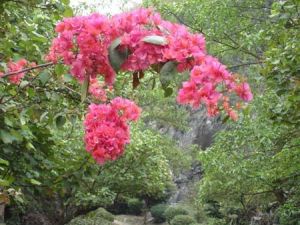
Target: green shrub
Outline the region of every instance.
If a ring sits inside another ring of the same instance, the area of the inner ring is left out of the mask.
[[[154,219],[154,222],[157,223],[165,222],[166,220],[165,212],[168,206],[165,204],[159,204],[152,206],[150,210],[151,214]]]
[[[90,212],[85,216],[88,218],[93,219],[97,219],[99,218],[112,222],[114,221],[114,217],[113,214],[112,214],[103,208],[99,208],[95,210],[91,212]]]
[[[171,221],[175,216],[180,215],[187,215],[189,214],[188,210],[185,209],[185,208],[177,206],[172,206],[168,208],[167,208],[165,212],[165,216],[168,223],[170,224]]]
[[[280,221],[280,225],[300,225],[300,219],[299,221],[300,215],[300,208],[296,204],[291,202],[287,202],[287,203],[280,207],[278,211],[279,221]]]
[[[142,212],[142,211],[144,204],[142,200],[136,198],[133,198],[129,199],[127,203],[128,205],[128,213],[136,215],[140,215]]]
[[[112,225],[113,220],[114,222],[114,217],[111,213],[107,211],[103,208],[99,208],[93,211],[92,211],[85,215],[79,216],[70,221],[67,225],[95,225],[99,224],[104,225]]]
[[[194,223],[196,223],[195,219],[192,217],[188,215],[177,215],[171,220],[170,224],[173,225],[190,225]]]

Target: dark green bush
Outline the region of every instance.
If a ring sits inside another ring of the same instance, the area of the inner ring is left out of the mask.
[[[151,214],[154,219],[154,222],[157,223],[165,222],[166,220],[165,212],[168,206],[165,204],[159,204],[152,206],[150,210]]]
[[[130,199],[129,199],[127,203],[128,205],[128,212],[129,214],[140,215],[142,212],[144,204],[142,200],[136,198],[132,198]]]
[[[187,215],[189,214],[188,210],[182,207],[176,206],[172,206],[168,208],[167,208],[165,212],[165,216],[168,223],[170,224],[171,221],[175,216],[180,215]]]
[[[192,217],[188,215],[177,215],[171,220],[170,224],[173,225],[190,225],[194,223],[196,223],[195,219]]]

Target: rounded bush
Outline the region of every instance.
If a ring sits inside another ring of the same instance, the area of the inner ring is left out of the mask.
[[[179,215],[175,216],[171,221],[170,224],[173,225],[190,225],[194,223],[196,223],[195,219],[192,217],[188,215]]]
[[[144,204],[142,200],[136,198],[133,198],[129,199],[127,203],[128,205],[128,213],[136,215],[140,215],[142,212],[142,211]]]
[[[159,204],[152,206],[150,209],[151,214],[154,219],[154,222],[157,223],[161,223],[166,221],[166,219],[165,212],[168,206],[165,204]]]
[[[114,221],[114,215],[109,212],[103,208],[99,208],[93,211],[88,213],[87,216],[88,218],[95,219],[99,219],[99,218],[112,222]]]
[[[185,208],[177,206],[172,206],[168,208],[167,208],[165,212],[165,216],[168,223],[170,224],[171,221],[175,216],[180,215],[187,215],[189,214],[188,210],[185,209]]]

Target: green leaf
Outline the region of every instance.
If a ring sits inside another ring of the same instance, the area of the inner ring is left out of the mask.
[[[173,61],[168,61],[170,62],[165,63],[161,69],[160,72],[160,81],[164,89],[170,84],[171,80],[173,80],[175,75],[177,74],[177,70],[176,69],[177,63]]]
[[[36,92],[35,92],[33,88],[28,88],[28,92],[27,90],[28,95],[30,98],[34,97]]]
[[[22,134],[18,131],[16,130],[11,130],[10,132],[12,136],[14,141],[21,142],[22,142],[23,138]]]
[[[22,88],[26,87],[29,83],[28,81],[24,80],[22,80],[20,84],[20,88]]]
[[[57,64],[54,69],[55,73],[60,76],[61,75],[63,75],[65,71],[65,69],[63,65],[61,64]]]
[[[72,75],[68,74],[64,74],[63,78],[65,82],[71,82],[73,79]]]
[[[32,179],[29,180],[31,184],[36,185],[41,185],[42,183],[37,180],[32,178]]]
[[[55,121],[56,123],[57,128],[59,128],[63,127],[66,122],[66,120],[65,116],[64,116],[61,115],[57,116]]]
[[[67,7],[64,12],[63,15],[65,17],[72,17],[73,15],[73,11],[71,7]]]
[[[156,84],[156,79],[154,77],[152,84],[152,90],[155,88]]]
[[[87,97],[89,86],[89,76],[88,74],[85,78],[85,79],[82,85],[81,92],[81,101],[83,102]]]
[[[13,122],[11,121],[9,117],[4,117],[4,120],[5,124],[11,127],[13,126]]]
[[[174,90],[170,87],[166,87],[168,88],[164,89],[164,97],[168,97],[172,95],[173,91]]]
[[[154,35],[149,35],[151,36],[147,36],[142,39],[142,41],[148,43],[158,45],[164,46],[168,44],[168,42],[166,38],[162,36]]]
[[[118,72],[120,69],[122,65],[128,57],[128,51],[126,50],[122,52],[118,50],[118,46],[120,45],[121,41],[121,37],[115,39],[112,43],[109,48],[109,60],[111,65],[115,71],[116,72]]]
[[[0,159],[0,164],[4,165],[9,166],[9,162],[8,161],[1,158]]]
[[[70,119],[70,122],[74,125],[75,124],[77,120],[77,116],[75,115],[71,115],[69,121]]]
[[[57,64],[55,67],[55,73],[58,75],[62,75],[64,72],[64,66],[61,64]]]
[[[47,43],[48,41],[48,39],[44,36],[34,31],[32,33],[34,36],[32,38],[33,41],[37,41],[43,43]]]
[[[32,143],[28,142],[26,143],[26,147],[29,151],[31,149],[35,150],[35,148]]]
[[[39,78],[41,82],[43,85],[50,79],[50,75],[48,71],[45,70],[39,74]]]
[[[4,186],[5,187],[10,185],[10,182],[8,180],[0,179],[0,186]]]
[[[10,144],[14,141],[14,137],[8,132],[4,130],[1,130],[0,132],[0,136],[2,140],[5,144]]]

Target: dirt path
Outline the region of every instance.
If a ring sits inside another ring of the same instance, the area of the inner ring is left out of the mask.
[[[124,215],[117,215],[115,220],[114,223],[116,225],[143,225],[143,217],[141,216]]]

